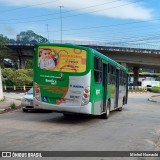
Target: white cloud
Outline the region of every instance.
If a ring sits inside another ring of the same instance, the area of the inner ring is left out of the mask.
[[[93,15],[97,15],[110,17],[124,19],[146,20],[149,20],[153,18],[153,10],[146,7],[141,3],[133,3],[137,1],[131,0],[85,0],[75,1],[77,0],[55,0],[51,1],[41,0],[25,0],[21,1],[17,0],[0,0],[0,3],[4,3],[8,5],[8,4],[16,6],[23,6],[40,7],[52,9],[50,8],[56,8],[56,9],[61,5],[65,7],[65,10],[70,9],[77,9],[78,12],[91,14]],[[81,9],[84,8],[86,9]]]

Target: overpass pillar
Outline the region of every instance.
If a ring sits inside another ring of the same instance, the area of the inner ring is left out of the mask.
[[[25,59],[23,58],[21,58],[21,69],[25,69]]]
[[[25,69],[25,59],[22,58],[22,56],[19,56],[18,61],[18,69]]]
[[[17,49],[18,57],[18,69],[24,69],[25,67],[25,59],[23,58],[23,54],[22,49]]]
[[[138,70],[139,72],[139,67],[133,67],[133,74],[134,72],[133,76],[134,80],[134,85],[138,85],[138,79],[139,75],[138,72],[139,74]]]

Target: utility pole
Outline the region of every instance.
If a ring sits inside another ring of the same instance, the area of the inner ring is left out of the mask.
[[[60,14],[61,26],[61,44],[62,42],[62,15],[61,8],[65,6],[59,6],[60,8]]]
[[[49,34],[48,27],[48,23],[47,25],[47,29],[48,41],[49,43]]]

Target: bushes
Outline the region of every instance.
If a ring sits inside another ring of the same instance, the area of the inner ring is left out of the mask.
[[[17,70],[9,68],[6,68],[2,70],[2,73],[3,77],[7,79],[8,80],[4,80],[3,83],[4,84],[9,85],[7,84],[12,85],[20,86],[27,85],[32,85],[33,79],[33,70],[31,69],[19,69]]]
[[[154,86],[152,88],[152,92],[159,93],[160,93],[160,87]]]

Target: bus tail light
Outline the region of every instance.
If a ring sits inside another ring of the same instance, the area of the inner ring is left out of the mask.
[[[42,101],[41,100],[40,87],[39,86],[36,82],[34,85],[35,93],[35,97],[38,101]]]
[[[40,92],[39,89],[36,89],[35,92],[38,93]]]
[[[82,98],[82,105],[85,105],[89,103],[90,92],[90,88],[88,87],[87,86],[84,90]]]

